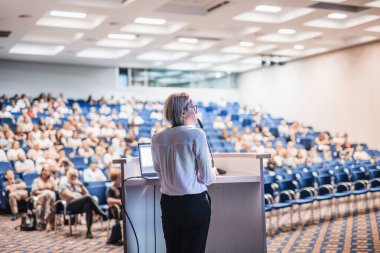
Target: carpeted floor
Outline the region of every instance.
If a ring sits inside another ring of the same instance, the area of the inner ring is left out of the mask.
[[[361,200],[357,213],[351,202],[350,210],[344,208],[347,206],[344,202],[340,204],[339,216],[336,215],[338,209],[334,208],[335,213],[331,218],[330,209],[328,205],[322,207],[322,220],[319,222],[319,209],[315,203],[313,210],[315,211],[314,223],[310,222],[311,218],[309,208],[305,207],[302,210],[302,222],[299,222],[298,213],[298,207],[294,208],[294,219],[293,229],[290,229],[290,218],[289,211],[284,212],[280,219],[280,229],[276,229],[276,215],[273,211],[272,216],[271,236],[268,234],[267,238],[268,252],[279,252],[283,253],[292,252],[317,253],[318,252],[326,253],[355,252],[370,253],[380,252],[380,239],[379,235],[380,221],[380,213],[379,202],[374,209],[371,201],[369,208],[365,208]],[[78,226],[74,236],[67,237],[68,227],[66,226],[58,231],[58,233],[50,232],[22,232],[15,230],[15,226],[20,225],[20,220],[15,221],[11,221],[9,217],[0,215],[0,252],[118,252],[122,252],[124,248],[114,246],[106,245],[106,231],[102,230],[99,223],[95,224],[93,229],[94,239],[84,239],[85,225]],[[269,231],[269,219],[267,219],[267,230]]]

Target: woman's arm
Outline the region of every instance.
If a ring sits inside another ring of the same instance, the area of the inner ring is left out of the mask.
[[[198,180],[206,185],[209,185],[213,183],[216,179],[216,173],[214,168],[212,168],[211,162],[209,157],[209,153],[206,136],[204,132],[201,132],[196,139],[195,144],[195,157],[197,162],[198,172]]]

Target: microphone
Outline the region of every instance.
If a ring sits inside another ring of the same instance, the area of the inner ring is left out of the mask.
[[[211,157],[211,161],[213,169],[215,167],[214,164],[213,154],[212,152],[209,144],[207,140],[207,144]],[[216,168],[217,171],[219,175],[223,175],[226,174],[226,171],[222,169],[218,168]],[[203,125],[200,120],[201,119],[197,118],[197,121],[201,129],[205,132],[203,126]]]

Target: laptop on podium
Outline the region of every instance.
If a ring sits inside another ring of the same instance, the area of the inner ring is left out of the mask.
[[[140,143],[139,145],[138,143],[139,160],[140,166],[141,176],[146,179],[157,179],[159,178],[157,173],[154,169],[153,162],[151,147],[151,143]]]

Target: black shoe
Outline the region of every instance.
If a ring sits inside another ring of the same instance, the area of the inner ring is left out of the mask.
[[[19,218],[20,216],[20,214],[13,214],[11,220],[13,221]]]
[[[93,236],[91,232],[92,231],[87,231],[86,236],[86,238],[91,239],[93,238]]]
[[[106,244],[110,245],[119,246],[123,246],[123,241],[111,242],[107,241]]]
[[[101,212],[98,214],[102,217],[103,221],[104,221],[108,220],[108,216],[105,212]]]
[[[41,231],[45,230],[46,228],[46,223],[42,222],[38,222],[36,226],[36,230]]]

